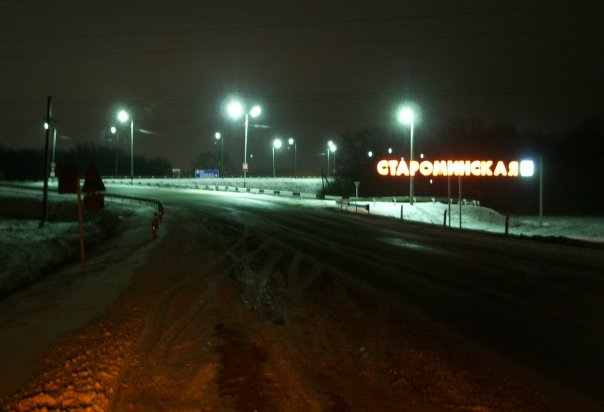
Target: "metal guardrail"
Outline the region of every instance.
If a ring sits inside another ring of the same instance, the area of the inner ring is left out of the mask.
[[[197,190],[203,190],[244,193],[261,194],[287,197],[311,199],[322,199],[320,195],[312,193],[296,192],[289,190],[273,189],[249,188],[238,187],[240,186],[198,184],[190,184],[186,183],[176,184],[161,182],[137,182],[136,185],[152,186],[162,188],[171,188]],[[325,199],[336,200],[341,200],[342,196],[325,196]],[[107,180],[106,183],[119,183],[130,184],[129,182],[125,183],[118,180]]]
[[[348,211],[349,208],[354,208],[355,213],[358,213],[359,210],[365,210],[369,215],[370,211],[370,205],[368,204],[360,204],[352,202],[348,199],[341,199],[336,201],[336,205],[338,205],[339,209]]]
[[[165,211],[165,207],[161,201],[154,199],[133,196],[117,194],[98,192],[106,198],[113,199],[128,200],[132,203],[133,202],[137,202],[141,204],[145,203],[154,206],[157,212],[163,215]]]

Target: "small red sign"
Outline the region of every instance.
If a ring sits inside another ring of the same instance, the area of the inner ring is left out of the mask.
[[[106,189],[99,172],[95,166],[91,163],[88,168],[84,184],[82,190],[85,193],[92,193],[105,191]]]
[[[59,165],[57,172],[59,180],[58,185],[58,193],[62,194],[67,193],[77,193],[79,184],[79,172],[77,164],[70,164],[66,165]]]

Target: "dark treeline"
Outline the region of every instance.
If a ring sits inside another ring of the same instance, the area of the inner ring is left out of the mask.
[[[462,177],[462,198],[476,200],[503,213],[524,214],[537,214],[539,205],[539,181],[538,168],[539,158],[543,160],[544,214],[549,215],[573,214],[578,215],[601,215],[604,211],[604,174],[601,169],[604,158],[604,122],[600,120],[589,120],[566,134],[550,134],[521,132],[509,124],[491,126],[479,120],[458,120],[439,131],[430,133],[421,130],[421,126],[415,129],[414,148],[414,160],[420,161],[422,152],[427,160],[516,160],[531,159],[535,161],[536,173],[533,178],[479,177]],[[380,196],[407,196],[409,192],[409,179],[405,177],[383,177],[378,175],[375,166],[379,159],[400,159],[401,152],[406,158],[409,154],[409,133],[407,127],[395,133],[385,129],[375,128],[361,130],[354,133],[347,132],[342,136],[338,153],[338,182],[330,189],[345,195],[354,195],[354,180],[362,181],[358,194],[365,197]],[[415,196],[446,197],[448,190],[446,177],[434,177],[431,184],[429,177],[415,176]],[[452,197],[458,198],[458,177],[451,177]],[[374,153],[372,159],[367,155],[370,150]],[[394,154],[387,154],[390,146]]]
[[[92,162],[103,176],[130,176],[130,154],[121,149],[117,150],[97,145],[89,145],[81,145],[66,151],[57,151],[55,155],[55,161],[58,167],[62,164],[78,164],[81,176],[83,176]],[[0,175],[4,175],[5,180],[41,180],[44,176],[44,150],[21,149],[17,150],[4,147],[0,147]],[[171,165],[167,160],[159,158],[149,159],[143,156],[134,155],[134,176],[171,176]],[[49,164],[51,156],[49,153]]]

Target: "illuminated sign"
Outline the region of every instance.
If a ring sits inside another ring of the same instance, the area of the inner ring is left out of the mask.
[[[418,173],[424,176],[482,176],[529,177],[533,175],[534,171],[534,166],[533,161],[529,160],[504,162],[506,161],[480,160],[446,160],[432,161],[424,160],[420,162],[416,161],[411,161],[409,165],[404,159],[399,160],[382,160],[377,163],[377,172],[383,176],[416,176]]]

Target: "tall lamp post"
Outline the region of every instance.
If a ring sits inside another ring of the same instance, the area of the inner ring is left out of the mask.
[[[134,130],[133,119],[125,110],[121,110],[118,114],[118,119],[120,122],[125,123],[129,120],[130,120],[130,124],[131,150],[131,183],[133,183],[133,152],[134,148],[133,147],[133,132]]]
[[[244,135],[244,161],[243,165],[244,179],[244,188],[246,185],[246,177],[248,168],[247,159],[247,139],[248,135],[249,115],[253,118],[258,117],[262,112],[261,107],[257,105],[253,106],[249,112],[245,111],[243,105],[238,101],[231,101],[227,106],[227,111],[229,116],[235,120],[239,119],[242,115],[245,117],[244,126],[245,130]]]
[[[398,117],[400,123],[410,125],[410,158],[409,162],[410,174],[410,185],[409,190],[410,204],[413,205],[414,201],[414,174],[412,171],[412,166],[414,150],[413,141],[414,143],[414,114],[413,110],[407,107],[403,107],[399,112]]]
[[[273,141],[272,150],[273,170],[273,177],[276,177],[275,160],[275,149],[280,149],[282,146],[282,141],[278,138]]]
[[[55,173],[55,169],[56,165],[55,160],[56,149],[57,135],[57,128],[53,126],[53,140],[52,153],[51,162],[50,177],[54,178],[56,174]],[[49,130],[49,124],[45,122],[44,125],[45,130]]]
[[[114,174],[117,178],[118,170],[118,136],[116,127],[112,126],[110,129],[111,133],[115,136],[116,141],[115,146],[116,147],[115,152],[115,174]]]
[[[223,162],[224,146],[224,138],[223,140],[220,132],[216,132],[214,136],[216,140],[220,140],[221,144],[221,166],[220,173],[222,176],[224,172],[223,168],[224,166]]]
[[[327,154],[328,164],[327,168],[328,170],[328,175],[329,177],[330,159],[330,152],[334,153],[334,163],[333,172],[335,175],[336,167],[336,159],[335,155],[336,155],[337,146],[331,140],[329,141],[328,142]]]
[[[294,177],[298,176],[297,175],[297,146],[296,141],[292,138],[291,137],[288,139],[288,143],[291,147],[292,144],[294,147]]]

